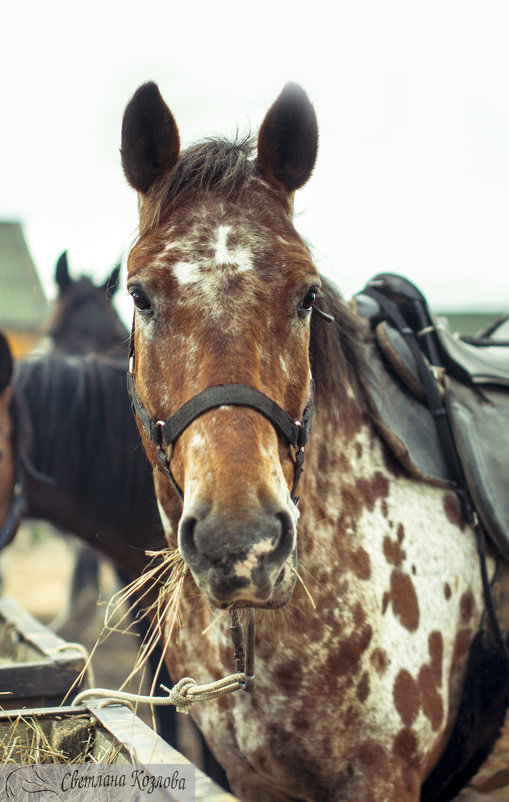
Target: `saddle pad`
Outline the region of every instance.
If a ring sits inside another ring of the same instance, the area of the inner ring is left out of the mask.
[[[445,380],[446,392],[445,404],[448,410],[457,448],[469,490],[481,521],[505,559],[509,559],[509,393],[493,385],[482,385],[477,393],[446,374]]]

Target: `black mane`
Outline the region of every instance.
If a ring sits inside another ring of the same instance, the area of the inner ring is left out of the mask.
[[[29,515],[44,518],[65,527],[93,543],[95,538],[112,532],[118,541],[114,548],[125,549],[129,544],[148,548],[160,545],[161,528],[156,506],[151,468],[145,455],[126,392],[125,361],[89,355],[85,357],[54,355],[21,359],[15,367],[14,391],[15,405],[21,428],[21,452],[27,475]],[[103,547],[99,538],[94,544]]]

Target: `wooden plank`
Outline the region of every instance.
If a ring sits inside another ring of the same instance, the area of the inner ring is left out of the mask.
[[[122,705],[112,705],[105,707],[98,707],[90,704],[86,706],[100,722],[105,729],[113,733],[122,744],[130,755],[134,763],[143,765],[154,776],[155,772],[151,772],[150,766],[162,765],[193,766],[195,779],[195,802],[240,802],[236,797],[225,791],[180,753],[164,741],[129,709]]]
[[[0,597],[0,657],[4,658],[0,667],[0,706],[11,709],[23,707],[33,707],[43,704],[47,706],[60,704],[83,669],[86,661],[85,656],[79,648],[67,643],[38,621],[21,607],[17,601],[8,597]]]
[[[34,649],[36,653],[53,661],[56,660],[83,659],[83,655],[80,650],[65,641],[40,622],[23,608],[14,598],[4,596],[0,598],[0,625],[7,628],[11,627],[20,635],[22,639]]]
[[[119,750],[113,762],[115,764],[134,764],[143,766],[147,774],[157,777],[157,765],[193,767],[195,782],[195,802],[240,802],[237,798],[220,787],[179,752],[162,739],[129,709],[123,705],[112,705],[105,707],[90,704],[86,706],[75,707],[45,708],[38,710],[16,710],[0,712],[0,745],[2,739],[19,716],[34,719],[48,737],[54,738],[54,729],[61,723],[62,729],[67,726],[70,719],[75,718],[95,722],[95,737],[92,752],[98,757],[111,746],[118,746]],[[20,732],[30,725],[22,722]]]

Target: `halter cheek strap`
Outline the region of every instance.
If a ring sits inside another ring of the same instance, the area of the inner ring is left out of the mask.
[[[313,396],[314,384],[312,378],[310,384],[311,400],[304,412],[301,421],[296,421],[274,401],[259,391],[248,386],[235,384],[219,385],[207,388],[189,400],[165,421],[156,421],[151,418],[136,392],[134,374],[134,353],[132,345],[127,376],[127,389],[133,409],[151,442],[156,446],[158,458],[162,468],[179,497],[183,500],[183,493],[171,472],[170,463],[173,446],[184,430],[197,418],[209,410],[225,405],[232,406],[245,406],[255,409],[267,418],[282,437],[287,441],[294,466],[294,477],[291,495],[292,501],[297,505],[299,500],[296,494],[297,486],[303,469],[304,449],[309,437],[313,413]]]

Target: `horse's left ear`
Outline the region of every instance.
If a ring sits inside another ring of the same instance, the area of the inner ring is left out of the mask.
[[[162,97],[156,84],[150,82],[140,86],[126,108],[123,119],[121,145],[122,164],[126,178],[132,187],[143,194],[147,192],[157,179],[174,167],[178,158],[180,145],[178,130],[172,114]]]
[[[306,182],[311,174],[316,160],[318,145],[318,128],[315,112],[304,90],[296,84],[288,83],[268,112],[261,126],[258,138],[258,152],[257,163],[266,179],[270,183],[282,186],[288,193],[292,193]]]
[[[55,279],[61,294],[73,283],[69,273],[68,256],[67,251],[64,251],[58,259],[55,270]]]
[[[13,368],[13,360],[11,350],[4,334],[0,330],[0,393],[3,393],[10,383],[12,378]]]
[[[102,287],[108,299],[111,299],[116,292],[119,286],[119,277],[121,268],[121,264],[117,264],[113,269],[108,277],[104,283]]]

